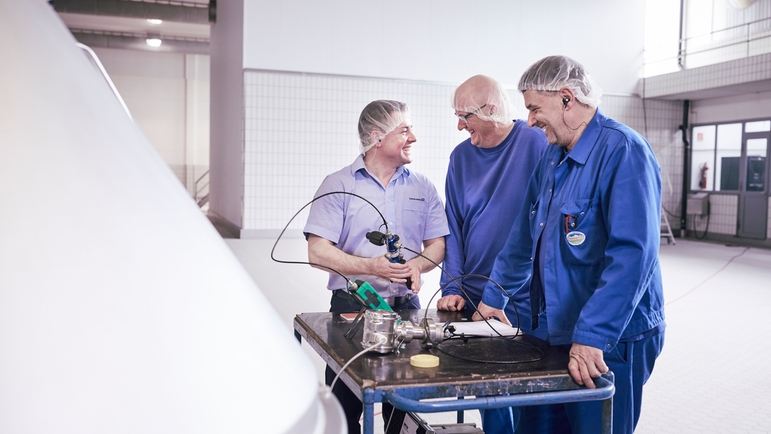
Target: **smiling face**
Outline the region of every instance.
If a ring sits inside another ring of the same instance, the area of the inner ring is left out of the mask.
[[[545,92],[529,90],[523,93],[525,105],[529,112],[528,117],[528,124],[531,128],[534,126],[543,130],[549,143],[555,145],[562,147],[570,147],[573,141],[574,135],[574,131],[568,128],[564,121],[564,112],[565,108],[558,92]]]
[[[498,82],[490,77],[482,75],[475,75],[464,82],[454,91],[452,104],[457,120],[457,127],[458,131],[465,130],[469,133],[472,145],[482,148],[492,148],[501,144],[513,127],[511,104],[504,90]]]
[[[485,148],[489,148],[497,146],[500,142],[494,122],[480,119],[477,114],[482,110],[486,109],[486,105],[483,105],[471,112],[466,112],[456,111],[455,114],[458,118],[457,127],[459,131],[466,130],[470,135],[471,143],[475,146]],[[464,105],[461,103],[455,105],[462,106]]]
[[[395,168],[412,162],[411,151],[412,144],[417,141],[415,136],[409,119],[405,119],[402,123],[389,133],[383,136],[380,141],[376,146],[376,150],[379,159],[389,162]]]

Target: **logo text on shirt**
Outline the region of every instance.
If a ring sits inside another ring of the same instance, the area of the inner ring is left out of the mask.
[[[425,198],[416,198],[410,197],[409,200],[420,201],[425,201]]]

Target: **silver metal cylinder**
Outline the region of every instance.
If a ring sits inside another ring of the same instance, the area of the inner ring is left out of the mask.
[[[366,310],[364,316],[364,327],[362,341],[362,346],[366,348],[371,346],[377,344],[371,351],[375,351],[381,353],[388,353],[396,349],[397,342],[396,327],[396,323],[400,318],[398,314],[392,311],[378,310]]]

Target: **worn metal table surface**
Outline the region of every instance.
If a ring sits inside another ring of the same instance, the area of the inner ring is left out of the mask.
[[[512,364],[472,362],[451,356],[437,349],[423,350],[418,341],[409,342],[398,352],[383,354],[372,352],[363,355],[349,365],[338,381],[342,381],[361,399],[364,406],[364,434],[373,434],[375,402],[389,402],[402,410],[414,412],[437,412],[583,401],[603,400],[603,433],[610,433],[612,424],[612,397],[614,390],[612,372],[594,381],[598,388],[588,389],[575,383],[567,371],[569,357],[566,351],[551,347],[541,340],[528,335],[514,339],[538,347],[544,356],[538,361]],[[351,325],[335,313],[299,313],[294,320],[295,335],[298,339],[305,338],[308,343],[335,372],[362,350],[362,329],[350,341],[344,335]],[[455,340],[438,346],[449,353],[474,354],[473,358],[499,360],[529,360],[538,351],[521,344],[496,338],[471,338],[466,342]],[[418,368],[410,365],[410,356],[421,353],[429,353],[440,357],[439,366],[434,368]],[[438,323],[463,320],[463,315],[456,312],[429,310],[427,315]],[[399,311],[402,318],[417,323],[426,314],[425,310]],[[423,401],[430,398],[461,398],[470,396],[475,398]]]

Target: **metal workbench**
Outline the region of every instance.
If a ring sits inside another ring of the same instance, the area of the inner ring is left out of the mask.
[[[474,354],[476,358],[496,360],[530,360],[534,354],[540,355],[536,347],[544,354],[539,361],[513,364],[470,362],[448,355],[436,349],[424,350],[417,341],[410,342],[397,353],[382,354],[370,352],[355,360],[337,380],[342,381],[362,400],[364,434],[373,434],[375,402],[389,402],[403,411],[427,413],[597,400],[602,400],[603,433],[610,433],[612,425],[612,398],[614,389],[612,372],[594,381],[598,388],[588,389],[575,383],[567,371],[569,357],[566,351],[551,347],[543,341],[531,336],[522,336],[515,339],[533,345],[529,347],[495,338],[473,338],[440,344],[439,348],[454,354]],[[300,341],[303,337],[308,343],[336,373],[342,366],[363,349],[361,344],[362,330],[349,341],[344,335],[351,325],[334,313],[299,313],[294,320],[295,335]],[[410,365],[410,356],[428,352],[440,358],[440,366],[433,368],[417,368]],[[463,320],[462,313],[430,310],[427,314],[438,323]],[[418,323],[426,311],[399,311],[403,319]],[[428,398],[456,398],[444,400],[420,401]]]

